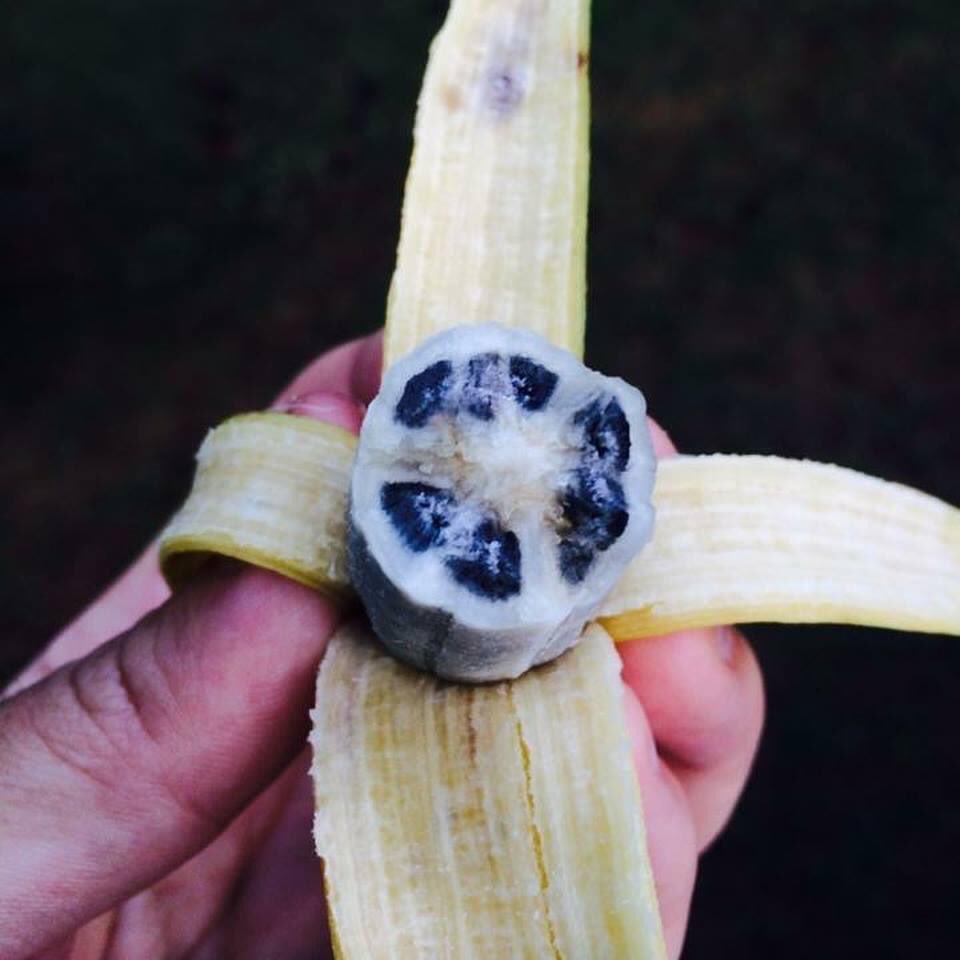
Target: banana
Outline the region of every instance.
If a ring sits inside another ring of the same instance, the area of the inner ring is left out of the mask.
[[[703,455],[672,457],[659,461],[652,500],[657,519],[651,541],[629,565],[599,607],[598,617],[616,641],[658,634],[685,627],[757,622],[809,623],[835,622],[960,636],[960,510],[925,493],[833,465],[768,456]],[[168,580],[175,586],[209,553],[224,553],[276,570],[337,597],[350,592],[344,541],[351,467],[356,438],[342,430],[281,414],[252,414],[234,418],[209,433],[199,456],[197,480],[188,500],[161,538],[161,563]]]
[[[618,662],[610,640],[691,625],[759,619],[808,622],[820,618],[960,634],[960,511],[923,494],[834,467],[767,457],[679,457],[660,462],[652,498],[658,516],[653,539],[630,564],[599,609],[606,631],[595,624],[568,653],[516,680],[469,688],[448,684],[385,656],[366,624],[353,624],[333,637],[319,676],[313,735],[317,849],[323,858],[334,950],[341,960],[496,957],[663,960],[666,955],[646,847],[640,801],[624,732]],[[420,101],[385,338],[388,367],[432,335],[457,325],[491,322],[528,329],[578,356],[583,345],[588,107],[588,0],[455,0],[433,46]],[[201,451],[195,488],[161,539],[161,567],[175,586],[211,553],[226,553],[279,571],[336,596],[347,593],[346,529],[353,437],[288,416],[269,414],[235,418],[210,433]]]
[[[660,460],[653,500],[658,516],[652,542],[633,562],[600,608],[601,621],[616,639],[653,635],[686,627],[755,622],[813,623],[836,622],[960,636],[960,510],[931,496],[834,465],[763,456],[714,455]]]
[[[620,661],[606,632],[594,624],[574,649],[519,681],[479,686],[452,685],[405,666],[383,652],[363,622],[348,625],[332,638],[319,673],[313,723],[316,847],[324,861],[337,957],[371,960],[541,958],[657,958],[665,956],[652,877],[645,854],[644,822],[621,706]]]
[[[530,330],[578,356],[582,355],[585,324],[585,262],[589,152],[589,0],[453,0],[446,21],[432,46],[419,101],[414,133],[414,150],[406,185],[397,262],[388,299],[384,355],[389,366],[431,335],[456,325],[491,321]]]
[[[349,572],[377,635],[395,656],[445,678],[473,682],[514,678],[571,647],[624,567],[650,538],[653,514],[649,501],[656,466],[642,394],[621,380],[602,376],[531,332],[486,324],[454,328],[433,336],[387,371],[379,395],[369,407],[361,430],[351,489],[348,540]]]

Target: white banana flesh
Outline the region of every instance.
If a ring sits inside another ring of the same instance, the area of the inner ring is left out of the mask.
[[[449,680],[481,682],[514,678],[571,647],[629,561],[650,538],[654,518],[650,503],[656,464],[642,393],[622,380],[601,375],[533,333],[493,324],[472,324],[435,335],[390,368],[362,424],[351,487],[348,540],[349,575],[378,637],[398,658]]]
[[[624,728],[619,659],[602,627],[590,627],[578,647],[519,682],[476,686],[452,685],[404,666],[383,652],[363,623],[345,626],[331,641],[319,674],[313,736],[317,850],[324,859],[338,957],[374,960],[525,958],[532,960],[646,960],[665,956],[651,874],[645,854],[644,826],[630,746]]]

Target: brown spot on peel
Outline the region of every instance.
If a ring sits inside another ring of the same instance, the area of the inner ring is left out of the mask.
[[[477,757],[477,731],[475,726],[473,713],[474,707],[475,691],[473,687],[468,687],[466,691],[466,708],[467,724],[468,746],[469,758],[472,765],[476,767]]]
[[[441,90],[441,97],[444,104],[451,112],[458,110],[463,106],[463,99],[459,88],[451,84],[447,84]]]
[[[578,51],[576,61],[577,70],[583,70],[589,65],[589,53],[585,51]]]

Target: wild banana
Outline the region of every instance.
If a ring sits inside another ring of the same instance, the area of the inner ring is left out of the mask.
[[[653,541],[631,564],[603,605],[600,622],[564,657],[515,681],[477,687],[451,685],[398,664],[383,653],[362,621],[335,635],[320,671],[313,734],[317,848],[324,861],[335,951],[341,958],[659,958],[665,955],[645,842],[641,806],[621,716],[618,662],[610,640],[695,625],[758,620],[805,622],[823,619],[960,634],[960,511],[914,491],[830,466],[764,457],[706,456],[662,460],[653,494],[657,517]],[[400,358],[429,334],[455,325],[489,320],[532,329],[577,354],[583,340],[588,108],[588,0],[453,0],[446,24],[434,44],[420,101],[397,265],[388,306],[386,362]],[[354,437],[282,414],[255,414],[230,420],[209,434],[200,452],[194,490],[160,542],[163,570],[175,586],[209,553],[224,553],[266,566],[334,595],[348,590],[342,536]]]

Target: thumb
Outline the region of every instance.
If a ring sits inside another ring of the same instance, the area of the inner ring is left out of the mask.
[[[325,598],[278,575],[230,561],[214,561],[203,576],[127,632],[0,705],[0,958],[21,957],[59,940],[91,918],[159,879],[204,847],[284,769],[304,743],[316,668],[339,614]]]

